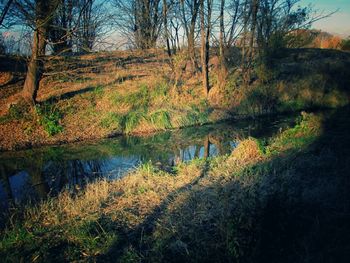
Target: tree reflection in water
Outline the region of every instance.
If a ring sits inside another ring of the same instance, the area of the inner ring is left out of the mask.
[[[50,195],[56,195],[65,188],[73,194],[82,189],[87,183],[102,177],[113,179],[119,178],[128,171],[136,167],[141,163],[150,161],[161,169],[172,170],[172,166],[197,158],[207,158],[218,155],[228,154],[235,147],[238,140],[250,136],[265,138],[279,131],[281,127],[293,125],[295,117],[291,116],[272,120],[253,121],[233,123],[226,123],[189,128],[170,132],[165,132],[147,137],[136,137],[128,136],[105,140],[97,143],[58,146],[54,147],[43,147],[38,149],[0,154],[0,207],[7,207],[10,203],[16,205],[30,201],[34,202],[42,199]]]

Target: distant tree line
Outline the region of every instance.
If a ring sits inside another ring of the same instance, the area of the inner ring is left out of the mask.
[[[219,72],[218,79],[221,87],[225,83],[228,72],[228,62],[231,58],[230,51],[234,48],[239,49],[240,57],[235,63],[241,70],[246,82],[249,83],[252,68],[257,62],[268,64],[270,60],[279,50],[289,47],[299,47],[306,41],[304,32],[310,27],[313,22],[324,16],[315,16],[311,7],[300,7],[300,0],[115,0],[111,1],[81,0],[9,0],[0,2],[0,26],[7,28],[25,24],[33,31],[32,51],[23,91],[23,96],[26,101],[32,104],[36,103],[36,96],[43,69],[43,58],[47,53],[47,46],[54,55],[62,55],[76,52],[80,53],[92,51],[99,41],[106,38],[110,28],[115,29],[127,42],[129,48],[142,49],[148,49],[161,46],[165,48],[171,62],[173,56],[180,51],[185,54],[189,63],[187,69],[202,76],[203,90],[207,96],[210,90],[209,77],[209,58],[214,51],[219,59]]]

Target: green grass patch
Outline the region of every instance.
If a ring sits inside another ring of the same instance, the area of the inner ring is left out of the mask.
[[[36,258],[40,261],[87,261],[150,262],[170,262],[177,255],[184,263],[191,259],[195,262],[214,261],[219,258],[222,263],[231,259],[241,261],[251,254],[256,244],[256,236],[264,229],[259,229],[262,209],[266,207],[266,197],[285,186],[282,172],[289,176],[294,159],[287,165],[281,161],[292,157],[289,150],[298,151],[304,148],[320,134],[322,119],[316,115],[303,113],[297,125],[275,135],[268,140],[261,140],[250,138],[241,141],[231,154],[219,157],[196,159],[176,165],[170,174],[150,161],[144,163],[135,171],[117,181],[104,181],[88,184],[84,190],[75,196],[65,193],[46,201],[35,207],[27,207],[21,216],[16,214],[3,232],[0,239],[0,256],[7,261],[30,261]],[[125,126],[128,121],[134,125],[145,117],[145,113],[137,111],[132,114],[125,115]],[[140,138],[134,138],[134,144],[141,144]],[[208,254],[203,255],[203,245],[207,248]],[[151,231],[144,231],[148,226]]]
[[[107,252],[114,242],[116,241],[117,237],[114,232],[107,228],[105,229],[103,228],[109,226],[110,223],[106,224],[101,223],[97,220],[88,220],[69,227],[67,233],[67,238],[76,245],[72,248],[70,252],[72,254],[80,254],[84,253],[88,256],[92,256]]]
[[[96,97],[101,98],[104,93],[104,91],[103,86],[99,85],[100,86],[96,86],[92,92],[92,94]]]
[[[114,104],[118,105],[125,104],[131,106],[133,110],[142,109],[146,109],[150,107],[157,99],[162,98],[164,102],[167,98],[169,89],[168,84],[164,82],[157,82],[155,85],[150,87],[145,84],[141,85],[136,92],[133,92],[128,94],[122,95],[118,93],[114,94],[113,100]]]
[[[182,117],[181,122],[181,126],[182,126],[202,125],[210,122],[209,116],[213,109],[209,107],[205,101],[204,101],[199,104],[200,105],[192,104],[190,107],[190,109],[185,116]]]
[[[102,119],[100,123],[100,126],[107,129],[119,130],[125,133],[130,133],[134,131],[140,123],[144,120],[149,123],[157,129],[163,130],[172,128],[171,119],[169,112],[165,110],[160,110],[153,112],[149,114],[147,112],[140,110],[136,110],[125,114],[112,113],[108,113],[107,116]]]
[[[163,81],[164,82],[159,82],[155,84],[154,88],[151,90],[150,97],[153,98],[161,97],[165,97],[167,96],[169,91],[169,87],[167,83]]]
[[[147,86],[146,85],[142,85],[139,89],[138,91],[125,95],[116,94],[114,98],[114,102],[116,105],[125,104],[130,105],[133,109],[146,108],[148,107],[149,103],[149,98],[150,98],[149,94],[149,90]]]
[[[89,87],[87,88],[92,88],[92,91],[84,94],[85,95],[81,95],[84,97],[88,100],[89,100],[92,105],[95,106],[96,106],[96,101],[102,97],[104,93],[103,86],[97,86],[95,87]]]
[[[4,115],[6,116],[0,116],[0,124],[4,124],[11,121],[12,120],[9,115]]]
[[[146,118],[146,114],[144,112],[140,111],[132,111],[125,115],[124,128],[125,133],[131,133],[138,125],[141,121],[141,120]]]
[[[30,120],[32,119],[32,115],[30,113],[30,106],[23,102],[19,102],[19,103],[11,105],[8,112],[5,116],[1,116],[0,119],[0,123],[6,123],[15,120]]]
[[[288,129],[285,131],[270,139],[269,145],[264,148],[266,155],[272,155],[279,154],[279,153],[288,149],[302,149],[307,146],[315,140],[320,134],[322,130],[322,117],[307,113],[303,112],[302,116],[296,125],[292,128]]]
[[[100,123],[100,126],[104,128],[111,129],[115,129],[122,130],[124,129],[125,121],[125,116],[117,113],[115,113],[111,112],[107,114],[107,116],[102,119]]]
[[[168,129],[172,128],[171,119],[169,112],[165,110],[159,110],[150,114],[150,115],[148,118],[149,120],[156,128],[161,129]]]
[[[32,242],[34,237],[34,235],[27,230],[27,229],[20,225],[15,225],[17,226],[13,227],[13,231],[5,231],[5,233],[2,238],[0,244],[0,251],[4,251],[13,247],[20,246],[26,243]]]
[[[38,116],[38,122],[44,129],[47,133],[48,135],[52,136],[59,133],[63,131],[63,127],[61,126],[60,121],[62,117],[62,115],[58,108],[51,104],[45,103],[44,104],[38,105],[35,108],[36,112]]]

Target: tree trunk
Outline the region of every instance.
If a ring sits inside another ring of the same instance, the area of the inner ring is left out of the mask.
[[[209,72],[208,68],[209,56],[209,45],[210,29],[211,7],[211,0],[208,0],[207,3],[208,12],[207,15],[207,27],[205,24],[205,15],[204,4],[204,0],[200,0],[200,12],[201,20],[200,24],[201,32],[201,54],[202,74],[202,78],[203,88],[205,96],[208,96],[209,90],[210,89],[209,84]]]
[[[43,57],[45,54],[46,42],[45,38],[46,34],[46,27],[40,27],[35,30],[33,39],[32,54],[28,67],[27,73],[24,85],[22,92],[22,96],[30,105],[34,105],[36,102],[37,92],[39,87],[39,83],[41,79],[43,70]]]
[[[259,1],[257,0],[253,0],[252,7],[252,15],[251,30],[249,46],[249,60],[251,64],[252,58],[253,60],[254,46],[255,34],[257,22],[257,15],[259,7]]]
[[[251,28],[249,44],[248,59],[248,65],[245,80],[246,78],[246,82],[249,82],[251,78],[251,74],[253,61],[254,47],[255,34],[257,22],[257,15],[259,7],[259,1],[257,0],[252,0],[251,15]]]
[[[243,13],[244,18],[243,19],[243,36],[241,41],[242,51],[242,59],[241,63],[242,65],[243,75],[245,74],[246,68],[246,45],[247,33],[248,29],[247,29],[250,15],[248,9],[248,0],[246,0],[244,4]]]
[[[197,71],[198,66],[196,61],[195,52],[195,32],[198,13],[200,5],[200,1],[199,0],[195,0],[191,1],[191,16],[190,23],[188,26],[187,21],[185,10],[184,0],[181,0],[181,7],[182,17],[184,28],[185,34],[187,39],[188,51],[188,55],[192,65],[192,70],[193,72]]]
[[[225,0],[221,0],[220,11],[220,25],[219,44],[219,60],[220,66],[219,79],[218,77],[219,82],[219,86],[222,87],[225,83],[226,78],[227,74],[227,69],[225,57],[225,37],[224,18],[224,12]]]
[[[192,70],[195,71],[197,70],[197,66],[195,52],[195,25],[191,25],[188,37],[188,51],[189,57],[192,63]]]
[[[173,56],[172,55],[170,44],[169,37],[168,23],[167,16],[168,9],[167,4],[167,0],[163,0],[163,16],[165,36],[167,48],[167,52],[169,57]]]
[[[203,158],[205,159],[209,157],[210,157],[210,145],[209,136],[207,136],[204,141],[204,151]]]
[[[47,35],[49,26],[52,20],[53,15],[53,11],[57,8],[58,2],[57,0],[37,0],[35,3],[35,26],[36,28],[34,32],[33,38],[32,55],[29,63],[26,77],[24,85],[22,92],[22,96],[24,100],[28,102],[30,105],[34,105],[36,102],[37,92],[39,87],[39,83],[41,79],[43,70],[43,57],[45,56],[46,40]]]

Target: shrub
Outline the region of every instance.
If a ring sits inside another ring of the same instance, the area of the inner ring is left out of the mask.
[[[245,92],[244,97],[241,104],[241,109],[244,113],[249,114],[254,116],[257,115],[264,114],[272,112],[277,108],[278,104],[278,98],[276,93],[276,89],[274,85],[266,85],[262,84],[253,87]]]
[[[261,83],[267,83],[273,80],[275,77],[277,73],[276,74],[275,70],[269,67],[264,63],[260,63],[259,65],[254,68],[256,69],[254,69],[258,79]]]

